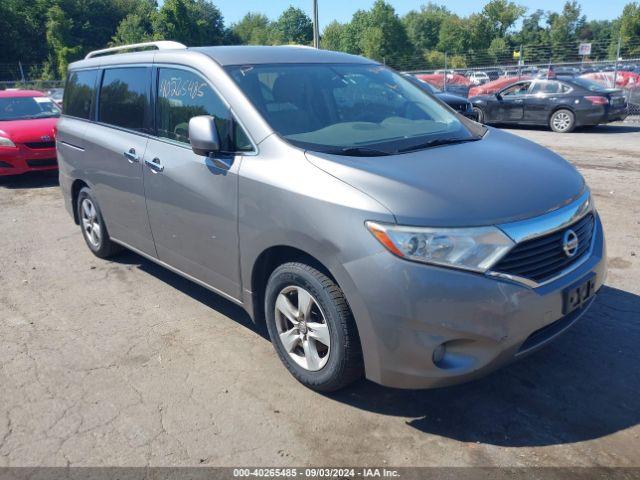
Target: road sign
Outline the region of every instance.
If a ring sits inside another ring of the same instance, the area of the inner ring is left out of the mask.
[[[592,44],[590,43],[581,43],[579,46],[579,55],[586,56],[591,54],[591,48]]]

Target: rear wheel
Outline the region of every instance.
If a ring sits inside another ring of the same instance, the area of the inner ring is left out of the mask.
[[[342,290],[327,276],[311,266],[301,263],[286,263],[277,268],[269,278],[265,296],[265,308],[268,331],[272,342],[281,360],[294,377],[309,388],[320,391],[336,391],[363,376],[363,365],[360,343],[354,320]]]
[[[78,217],[85,242],[93,254],[101,258],[106,258],[120,251],[122,248],[111,241],[100,210],[98,205],[90,189],[86,187],[80,190],[77,201]]]
[[[567,133],[572,131],[575,127],[575,115],[569,110],[565,109],[561,109],[554,112],[551,116],[549,121],[549,125],[552,130],[556,132],[563,133]]]

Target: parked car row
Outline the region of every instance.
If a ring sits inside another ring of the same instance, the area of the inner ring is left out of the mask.
[[[627,102],[621,90],[608,89],[597,83],[587,79],[578,78],[520,80],[493,94],[486,94],[472,97],[470,100],[480,122],[490,124],[494,123],[528,125],[547,125],[554,131],[561,133],[569,132],[579,126],[590,126],[622,120],[627,116]]]
[[[472,104],[476,119],[482,123],[495,124],[546,125],[556,132],[563,133],[569,132],[576,128],[596,125],[625,119],[628,114],[628,101],[623,90],[609,87],[613,84],[613,72],[591,73],[576,76],[567,71],[560,75],[557,70],[538,71],[535,75],[505,76],[470,88],[468,92],[468,101]],[[620,71],[616,77],[616,87],[635,88],[640,87],[640,76],[632,72]],[[429,75],[421,74],[415,76],[418,82],[431,84],[434,80],[441,80],[436,74]],[[457,74],[452,74],[452,79],[456,79]]]

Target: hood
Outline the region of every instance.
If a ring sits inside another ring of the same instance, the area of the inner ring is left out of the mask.
[[[490,128],[483,139],[472,142],[434,147],[420,151],[392,156],[364,157],[349,157],[306,151],[307,159],[316,166],[376,199],[394,214],[399,224],[422,226],[449,227],[474,226],[500,224],[540,215],[558,208],[570,202],[584,192],[585,181],[575,168],[560,156],[528,140]]]
[[[0,135],[10,138],[14,143],[37,142],[42,142],[41,136],[49,136],[53,141],[54,137],[54,128],[59,118],[43,118],[41,119],[35,119],[0,121]]]
[[[435,94],[435,96],[449,105],[464,105],[468,103],[468,101],[466,98],[448,93],[440,92]]]

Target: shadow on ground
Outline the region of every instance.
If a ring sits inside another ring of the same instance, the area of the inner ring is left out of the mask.
[[[269,341],[268,332],[260,325],[255,324],[243,308],[221,296],[212,292],[205,288],[169,270],[130,251],[126,250],[110,259],[115,262],[128,265],[135,265],[143,271],[170,285],[188,296],[225,316],[230,318],[264,338]]]
[[[395,390],[364,381],[326,397],[361,409],[385,415],[413,418],[406,424],[420,431],[466,442],[477,442],[502,446],[542,446],[578,442],[598,438],[637,425],[640,420],[640,297],[616,288],[603,287],[592,307],[574,327],[547,347],[524,359],[500,370],[489,376],[464,385],[434,390]],[[114,258],[117,262],[134,265],[220,313],[236,321],[268,341],[267,329],[255,325],[241,307],[133,253],[125,252]]]
[[[421,431],[466,442],[477,442],[509,447],[542,446],[579,442],[597,438],[635,426],[640,420],[640,296],[605,286],[590,311],[571,329],[546,348],[485,378],[459,386],[427,391],[407,391],[387,389],[365,381],[331,397],[336,400],[366,410],[386,415],[413,417],[407,424]]]
[[[57,171],[43,171],[39,172],[29,172],[24,174],[12,176],[0,176],[0,188],[17,189],[27,189],[42,188],[58,186],[59,184]]]

